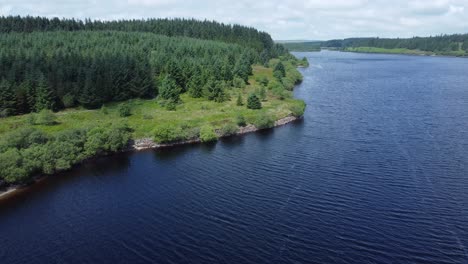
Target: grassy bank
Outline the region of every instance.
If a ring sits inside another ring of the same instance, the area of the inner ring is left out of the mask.
[[[0,168],[3,181],[8,184],[29,181],[34,174],[52,174],[58,171],[67,169],[87,158],[124,149],[129,139],[151,138],[158,142],[165,142],[187,140],[193,138],[199,138],[203,141],[215,140],[219,136],[237,131],[242,126],[249,124],[264,128],[271,126],[274,121],[292,115],[302,115],[305,106],[303,101],[293,99],[292,92],[293,86],[302,80],[302,76],[295,68],[304,62],[290,59],[282,60],[286,74],[282,79],[275,76],[274,70],[280,59],[270,60],[269,67],[253,65],[253,75],[249,77],[249,84],[225,89],[230,99],[220,103],[202,98],[193,98],[186,94],[181,94],[181,102],[170,110],[158,99],[147,100],[135,99],[129,101],[107,104],[100,109],[93,110],[81,108],[73,108],[51,114],[44,119],[51,119],[51,122],[39,122],[40,114],[30,114],[0,119]],[[248,109],[246,100],[254,94],[261,100],[261,109]],[[122,109],[126,109],[124,115]]]

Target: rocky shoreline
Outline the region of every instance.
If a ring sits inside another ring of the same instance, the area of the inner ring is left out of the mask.
[[[159,144],[155,142],[150,138],[142,138],[144,139],[139,139],[131,141],[128,151],[134,150],[139,151],[149,149],[154,149],[171,147],[190,144],[201,143],[201,139],[194,139],[176,142],[170,143]],[[274,127],[282,126],[292,122],[299,119],[301,117],[290,116],[285,117],[274,122]],[[236,134],[228,136],[240,135],[250,133],[261,130],[255,127],[255,126],[251,124],[244,127],[239,128],[239,130]],[[220,136],[220,138],[224,137],[228,137],[226,136]]]
[[[155,142],[150,138],[139,139],[130,141],[129,147],[123,151],[138,151],[152,149],[165,148],[178,146],[190,144],[201,143],[201,139],[194,139],[183,141],[164,144],[159,144]],[[30,184],[26,185],[0,186],[0,200],[5,199],[14,195],[23,188],[49,176],[39,176],[34,179]],[[278,120],[274,122],[274,127],[282,126],[295,121],[303,117],[288,116]],[[260,129],[251,124],[244,127],[239,128],[239,131],[235,134],[231,136],[241,135],[258,131],[263,129]],[[220,136],[220,138],[225,137],[229,137],[227,136]]]

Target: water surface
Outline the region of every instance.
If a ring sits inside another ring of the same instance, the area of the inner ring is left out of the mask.
[[[40,183],[12,199],[0,202],[0,263],[316,263],[468,263],[468,59],[326,52],[316,53],[297,53],[308,58],[312,66],[303,70],[304,82],[295,92],[297,97],[305,100],[308,104],[304,120],[281,128],[224,140],[215,145],[196,145],[161,151],[149,151],[118,155],[99,159]]]

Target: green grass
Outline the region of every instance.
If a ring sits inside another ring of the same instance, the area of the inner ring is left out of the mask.
[[[201,98],[192,98],[185,94],[181,95],[182,103],[178,105],[176,111],[169,111],[160,105],[157,99],[147,100],[137,99],[119,103],[106,104],[107,114],[103,113],[100,109],[94,110],[79,108],[69,109],[55,113],[58,124],[51,126],[34,125],[48,134],[54,134],[68,129],[94,127],[102,124],[120,122],[125,122],[133,129],[132,136],[135,139],[147,137],[152,137],[152,132],[157,125],[180,125],[185,124],[191,127],[201,127],[205,125],[209,125],[217,129],[230,122],[235,122],[236,117],[239,113],[245,116],[247,123],[253,123],[260,113],[265,112],[277,119],[285,117],[291,114],[291,109],[296,105],[300,105],[301,101],[293,99],[278,100],[271,92],[267,90],[267,100],[262,102],[263,110],[250,110],[243,106],[236,106],[237,93],[241,92],[245,104],[248,95],[256,90],[259,85],[255,80],[258,76],[266,76],[269,80],[273,79],[272,69],[261,66],[253,66],[254,75],[250,77],[249,84],[243,89],[232,88],[229,92],[231,96],[230,101],[218,103]],[[0,135],[29,125],[28,120],[28,115],[0,118]],[[118,109],[121,103],[127,103],[131,105],[132,115],[128,117],[120,117]]]

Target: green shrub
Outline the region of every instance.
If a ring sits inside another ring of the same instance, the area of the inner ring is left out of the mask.
[[[246,126],[246,122],[245,117],[241,114],[237,114],[236,119],[236,124],[241,127]]]
[[[290,92],[286,91],[282,86],[275,86],[272,90],[272,94],[279,99],[282,100],[287,99],[285,98],[290,98],[291,96]]]
[[[282,83],[285,89],[286,89],[290,91],[292,91],[293,90],[295,85],[295,81],[293,80],[289,77],[286,77],[282,79]]]
[[[120,105],[118,111],[119,109],[119,113],[120,117],[127,117],[131,116],[131,108],[129,104],[125,103]]]
[[[177,105],[173,100],[170,100],[166,101],[164,105],[165,105],[166,110],[171,111],[176,111],[177,109]]]
[[[184,131],[185,139],[189,140],[198,139],[200,136],[200,128],[196,127],[188,127],[184,129]]]
[[[114,124],[110,126],[97,127],[90,130],[87,134],[87,138],[86,142],[84,146],[85,155],[89,157],[95,155],[96,153],[109,152],[114,152],[123,149],[127,145],[130,138],[130,130],[127,125],[123,124]]]
[[[233,123],[230,122],[224,125],[223,125],[219,131],[220,135],[223,136],[228,136],[233,135],[237,133],[239,129],[237,125]]]
[[[118,151],[126,147],[130,138],[130,130],[126,124],[113,124],[96,127],[88,131],[83,129],[68,130],[58,133],[53,137],[49,138],[41,131],[31,128],[21,129],[5,136],[0,143],[0,178],[10,183],[16,183],[23,182],[30,178],[33,174],[40,173],[51,174],[61,170],[65,170],[70,168],[75,164],[86,158],[102,152],[113,152]]]
[[[290,65],[287,69],[287,75],[286,75],[295,85],[300,83],[301,81],[302,83],[303,78],[302,74],[295,68],[291,66]]]
[[[291,111],[293,116],[298,117],[299,117],[303,116],[306,106],[305,102],[301,101],[300,102],[300,103],[292,105],[290,108],[290,112]]]
[[[276,80],[272,80],[274,81],[269,82],[268,87],[267,85],[268,90],[282,89],[284,88],[282,84],[278,81]]]
[[[270,128],[274,126],[275,121],[271,116],[264,112],[261,112],[261,113],[257,115],[254,121],[255,128],[262,129]]]
[[[14,148],[21,149],[27,148],[35,144],[44,144],[48,141],[48,137],[41,131],[37,129],[29,127],[25,127],[27,128],[22,128],[4,135],[0,140],[0,152],[3,152],[10,148]]]
[[[275,71],[273,72],[273,76],[274,76],[276,80],[280,81],[284,76],[283,75],[280,71]]]
[[[235,78],[234,76],[233,82],[233,86],[236,88],[241,88],[241,89],[245,88],[246,84],[244,80],[241,78],[237,76]]]
[[[260,100],[255,94],[250,94],[247,100],[247,108],[250,109],[261,109],[262,107]]]
[[[26,179],[28,175],[25,169],[21,166],[22,162],[22,158],[19,151],[14,148],[12,148],[0,154],[0,178],[4,179],[7,183],[21,182]]]
[[[36,124],[50,126],[56,124],[56,118],[54,114],[51,110],[45,109],[43,109],[37,114],[36,119]]]
[[[200,140],[203,142],[210,142],[215,141],[217,140],[217,136],[212,126],[206,125],[204,126],[202,126],[200,130]]]
[[[186,135],[181,127],[182,126],[175,125],[171,125],[167,124],[169,125],[161,125],[156,127],[153,131],[153,140],[157,143],[169,143],[184,140],[186,139]]]

